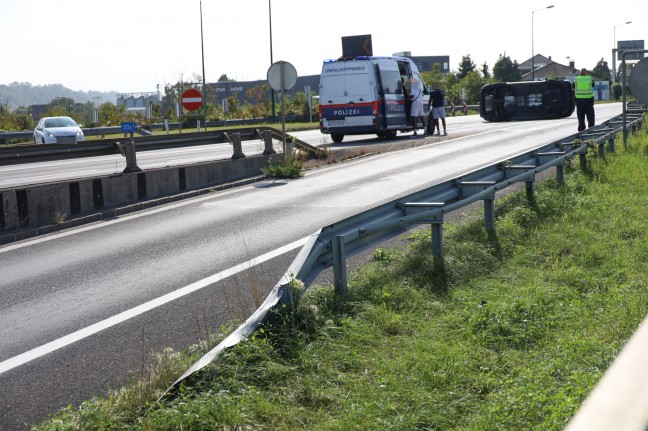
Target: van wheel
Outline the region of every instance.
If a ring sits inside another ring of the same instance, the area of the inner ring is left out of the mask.
[[[344,135],[342,134],[331,134],[331,137],[334,143],[339,143],[343,141]]]

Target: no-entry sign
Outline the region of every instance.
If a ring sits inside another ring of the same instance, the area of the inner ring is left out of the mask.
[[[182,106],[186,109],[190,111],[194,111],[200,108],[203,102],[202,95],[198,90],[190,89],[185,91],[182,95],[182,101],[181,99]]]

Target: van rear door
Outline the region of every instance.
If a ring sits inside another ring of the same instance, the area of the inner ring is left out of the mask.
[[[339,127],[339,133],[348,133],[343,130],[349,128],[354,130],[373,127],[373,118],[374,84],[371,71],[371,61],[359,61],[342,61],[326,63],[323,68],[320,84],[320,118],[322,122],[322,126],[332,132]]]

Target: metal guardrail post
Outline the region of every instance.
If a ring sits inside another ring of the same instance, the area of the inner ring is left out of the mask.
[[[232,133],[231,135],[231,139],[234,151],[234,152],[231,158],[233,160],[246,157],[242,150],[242,146],[241,137],[240,133]]]
[[[527,200],[531,203],[535,201],[535,180],[534,178],[525,181],[526,196]]]
[[[442,270],[445,268],[444,260],[443,243],[443,215],[441,215],[438,221],[433,221],[431,224],[432,244],[432,248],[433,260],[435,268]]]
[[[535,171],[536,165],[511,165],[502,167],[506,174],[507,179],[511,176],[516,176],[522,173],[530,171]],[[526,197],[529,203],[533,203],[535,200],[535,174],[525,180]]]
[[[443,238],[443,228],[444,218],[442,213],[431,217],[425,221],[431,223],[432,253],[435,267],[439,269],[444,269]],[[423,211],[429,211],[435,209],[443,208],[445,204],[444,202],[410,202],[399,205],[403,210],[406,217]]]
[[[598,142],[598,156],[602,159],[606,158],[605,157],[605,141],[600,141],[602,142]]]
[[[565,166],[563,165],[557,165],[556,168],[556,179],[558,183],[562,186],[566,185],[565,184]]]
[[[565,152],[546,152],[544,153],[536,153],[536,156],[538,165],[542,165],[557,157],[561,156],[565,154]],[[557,182],[561,185],[565,185],[565,168],[564,162],[556,165],[556,176]]]
[[[337,297],[345,297],[348,293],[347,273],[346,264],[346,257],[344,241],[344,235],[337,235],[332,237],[332,254],[333,262],[334,284],[334,290]]]
[[[273,147],[273,144],[272,131],[268,130],[264,130],[262,134],[263,139],[265,144],[265,148],[263,154],[267,156],[267,155],[276,154],[276,152]]]
[[[494,204],[495,200],[494,195],[492,198],[488,198],[484,199],[484,209],[485,229],[490,232],[495,231],[495,215]]]
[[[122,156],[126,158],[126,166],[122,173],[127,173],[140,172],[141,168],[138,167],[136,159],[136,149],[135,142],[129,142],[123,143],[116,142],[116,145],[120,152]]]
[[[615,134],[611,134],[609,138],[608,139],[608,150],[610,153],[614,153],[615,151]]]
[[[579,160],[580,168],[585,171],[587,168],[587,154],[585,153],[580,153],[579,156]]]
[[[461,188],[461,195],[465,197],[471,196],[483,191],[496,184],[496,181],[462,181],[457,183]],[[484,215],[485,227],[487,231],[491,232],[495,230],[494,215],[494,205],[495,195],[494,192],[483,198],[484,204]]]

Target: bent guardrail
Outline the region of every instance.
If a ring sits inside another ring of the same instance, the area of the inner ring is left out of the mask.
[[[535,175],[555,166],[557,180],[563,184],[565,162],[578,155],[581,167],[585,167],[587,150],[590,145],[598,146],[599,155],[604,156],[606,143],[610,152],[614,152],[614,140],[617,133],[627,125],[619,126],[618,116],[598,126],[514,157],[397,199],[322,228],[310,236],[290,266],[259,308],[241,325],[193,365],[167,389],[160,399],[172,392],[180,382],[205,367],[219,356],[222,351],[239,343],[268,321],[271,315],[290,308],[294,296],[293,283],[304,284],[298,294],[305,295],[309,287],[323,270],[333,266],[335,292],[344,295],[346,291],[346,258],[365,250],[372,246],[409,230],[412,224],[432,224],[433,250],[435,265],[443,264],[442,228],[444,215],[483,199],[486,230],[494,230],[494,207],[495,193],[523,180],[526,184],[527,197],[533,199]],[[643,121],[643,115],[632,118],[630,125],[634,133]]]
[[[106,155],[118,154],[119,150],[115,144],[119,139],[112,138],[81,142],[77,144],[64,145],[60,144],[18,145],[0,149],[0,165],[5,165],[66,159]],[[283,132],[271,127],[262,126],[255,128],[246,128],[214,131],[185,133],[181,135],[165,135],[136,137],[137,151],[145,151],[179,147],[205,145],[230,142],[226,135],[235,133],[240,134],[242,141],[249,140],[262,139],[262,132],[267,131],[271,132],[273,139],[283,140]],[[295,147],[302,151],[319,156],[324,151],[317,147],[300,140],[293,136],[287,135],[294,143]]]

